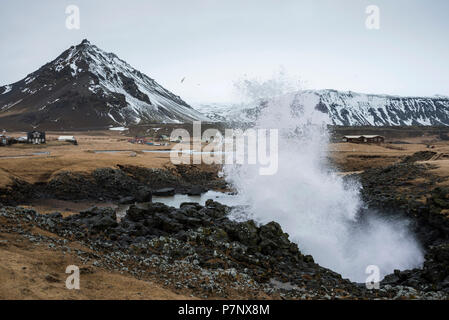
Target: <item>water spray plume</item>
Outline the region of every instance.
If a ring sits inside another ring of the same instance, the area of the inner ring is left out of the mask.
[[[326,114],[314,109],[318,102],[316,96],[296,92],[292,93],[283,91],[287,87],[283,81],[278,85],[276,81],[263,82],[247,80],[239,84],[244,86],[243,91],[250,92],[251,99],[263,104],[255,128],[275,128],[279,129],[279,168],[277,174],[264,176],[259,174],[257,165],[226,166],[224,170],[227,181],[233,186],[248,205],[246,218],[251,218],[261,223],[273,221],[279,222],[303,253],[312,255],[317,263],[340,273],[345,277],[358,282],[364,282],[367,276],[365,272],[367,266],[375,265],[380,268],[381,276],[391,273],[396,269],[408,269],[420,266],[423,262],[423,253],[420,246],[409,229],[407,220],[382,218],[378,215],[361,216],[361,210],[364,205],[359,196],[360,185],[356,182],[345,181],[331,166],[328,161],[329,134],[327,127],[329,120]]]

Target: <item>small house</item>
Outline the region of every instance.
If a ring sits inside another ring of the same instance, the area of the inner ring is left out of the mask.
[[[147,141],[145,137],[136,137],[133,139],[129,139],[128,141],[129,143],[138,144],[147,144]]]
[[[363,135],[364,143],[384,143],[385,139],[383,136],[377,135]]]
[[[45,144],[46,142],[46,136],[45,132],[33,131],[27,133],[27,143],[36,144]]]
[[[168,141],[171,139],[166,135],[159,135],[157,139],[160,141]]]
[[[344,142],[353,143],[382,143],[386,140],[383,136],[377,135],[348,135],[343,137],[342,141]]]
[[[58,139],[59,142],[69,142],[74,144],[77,145],[77,141],[75,137],[73,136],[59,136]]]
[[[5,146],[10,145],[12,140],[11,139],[11,138],[5,135],[1,134],[0,137],[0,146]]]
[[[344,136],[342,139],[343,142],[354,143],[362,143],[363,141],[363,140],[362,136],[358,135],[346,135],[348,136]]]
[[[17,140],[17,143],[27,143],[28,141],[28,137],[26,136],[20,136],[22,137],[19,137],[15,140]]]

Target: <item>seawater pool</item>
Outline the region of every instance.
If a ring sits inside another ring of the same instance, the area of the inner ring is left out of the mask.
[[[231,207],[238,206],[243,206],[244,202],[242,198],[237,195],[233,193],[222,192],[214,191],[209,191],[198,196],[193,196],[185,194],[176,194],[172,196],[167,196],[163,197],[159,196],[153,196],[152,201],[153,203],[157,202],[162,203],[168,206],[179,208],[182,203],[191,202],[197,203],[204,206],[207,200],[211,199],[220,203]],[[120,219],[125,216],[127,210],[129,209],[130,205],[119,205],[117,209],[117,215]],[[145,203],[137,203],[136,205],[139,207],[144,208],[149,204]]]

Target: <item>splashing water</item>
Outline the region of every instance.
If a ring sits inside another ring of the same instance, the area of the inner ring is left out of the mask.
[[[365,272],[367,266],[374,265],[379,267],[382,277],[396,269],[408,269],[420,266],[423,262],[423,254],[420,246],[409,229],[407,220],[399,219],[388,219],[371,215],[362,219],[359,214],[363,204],[359,196],[359,185],[355,183],[349,184],[333,171],[327,162],[329,138],[326,123],[328,123],[327,115],[314,109],[317,103],[313,95],[300,94],[279,94],[269,100],[261,112],[255,127],[268,129],[276,127],[279,131],[279,169],[275,175],[259,175],[258,167],[254,165],[226,166],[224,170],[227,181],[236,188],[239,194],[249,206],[246,218],[251,218],[262,223],[273,221],[278,222],[303,253],[312,255],[317,263],[333,270],[354,281],[364,282],[368,275]]]

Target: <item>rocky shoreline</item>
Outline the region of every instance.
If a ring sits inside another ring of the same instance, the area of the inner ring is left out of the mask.
[[[359,178],[363,188],[361,194],[367,207],[389,216],[402,216],[412,221],[412,230],[419,240],[426,253],[423,268],[403,271],[396,270],[393,274],[386,276],[382,283],[389,285],[408,285],[418,289],[431,288],[449,293],[449,214],[449,187],[436,187],[437,183],[443,182],[440,178],[429,173],[432,168],[430,164],[418,164],[414,162],[422,159],[423,154],[419,153],[405,159],[405,161],[383,168],[370,169],[361,174]],[[421,182],[416,183],[416,179],[427,178]]]
[[[198,195],[209,190],[223,190],[227,188],[226,183],[218,177],[218,167],[211,167],[206,170],[200,166],[194,166],[180,165],[163,169],[151,169],[139,167],[117,165],[116,168],[107,168],[97,169],[90,173],[85,173],[65,171],[57,174],[48,181],[31,184],[21,180],[15,179],[12,185],[6,188],[0,189],[0,203],[11,205],[16,205],[20,203],[26,203],[34,199],[41,199],[46,198],[62,200],[75,200],[118,201],[126,199],[130,202],[144,202],[151,199],[151,195],[164,195],[178,193],[183,194]]]
[[[381,282],[379,290],[367,290],[364,284],[352,283],[338,274],[315,263],[313,257],[303,254],[275,221],[261,226],[252,221],[236,222],[227,218],[231,208],[210,200],[204,206],[194,203],[183,203],[179,209],[150,202],[144,208],[131,205],[122,219],[118,219],[113,209],[96,207],[65,218],[59,213],[40,214],[36,211],[15,206],[17,202],[30,197],[51,197],[70,200],[91,199],[102,201],[111,199],[118,203],[146,202],[151,201],[151,195],[160,192],[195,194],[212,189],[225,189],[226,185],[214,171],[204,172],[200,168],[180,167],[173,169],[157,170],[119,166],[115,169],[98,169],[90,175],[65,172],[56,176],[46,184],[30,185],[18,182],[8,190],[1,190],[0,217],[9,222],[1,226],[1,232],[16,233],[32,242],[45,243],[57,250],[66,250],[64,241],[81,243],[91,249],[91,253],[77,253],[84,263],[111,270],[126,272],[139,279],[155,279],[165,286],[178,290],[188,290],[198,297],[232,298],[238,296],[249,298],[268,297],[278,299],[449,299],[449,232],[447,215],[442,214],[449,208],[449,191],[443,188],[434,188],[431,182],[415,191],[409,182],[426,173],[425,168],[413,162],[405,162],[385,168],[368,170],[358,177],[363,187],[362,196],[368,206],[366,212],[380,209],[385,214],[404,215],[413,221],[414,230],[426,251],[426,260],[422,269],[396,271]],[[37,227],[62,237],[63,241],[55,241],[50,238],[31,235],[27,230]],[[410,190],[395,197],[397,189],[408,185]],[[425,202],[420,200],[426,194]]]
[[[42,215],[33,210],[16,207],[0,207],[0,216],[9,223],[2,223],[1,232],[17,233],[34,243],[44,243],[54,250],[67,250],[66,243],[75,241],[87,246],[92,252],[76,252],[85,264],[116,271],[126,272],[140,279],[157,278],[166,286],[181,290],[190,290],[197,296],[203,298],[214,297],[231,298],[237,294],[243,294],[250,298],[260,298],[262,293],[270,298],[291,299],[448,299],[448,293],[429,287],[419,291],[410,285],[382,284],[380,290],[367,290],[364,284],[356,284],[327,269],[316,264],[311,256],[303,255],[295,244],[291,242],[278,224],[274,222],[259,226],[252,221],[238,223],[230,220],[226,216],[230,208],[209,200],[205,207],[187,202],[177,209],[153,202],[146,210],[131,206],[124,218],[118,222],[114,210],[109,208],[95,208],[64,218],[58,213]],[[64,240],[57,241],[49,237],[32,235],[28,232],[34,226],[61,236]]]

